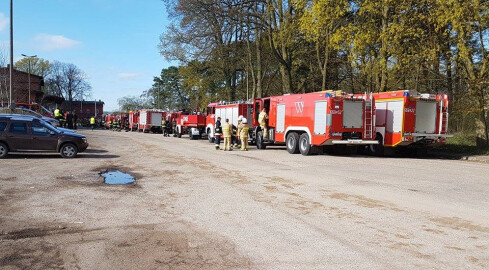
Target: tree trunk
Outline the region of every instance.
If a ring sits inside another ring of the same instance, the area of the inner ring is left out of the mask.
[[[382,15],[382,29],[381,36],[382,42],[380,52],[380,66],[381,72],[380,91],[383,92],[387,91],[387,70],[388,50],[387,52],[388,39],[387,32],[388,22],[389,6],[386,4],[384,4]]]
[[[318,65],[320,69],[322,77],[322,81],[321,90],[323,91],[327,90],[327,68],[329,60],[329,56],[328,45],[327,46],[328,41],[325,41],[324,56],[323,54],[324,60],[321,60],[320,54],[321,49],[319,43],[320,42],[317,42],[316,47],[316,51],[318,63]]]
[[[261,41],[261,35],[260,31],[257,25],[256,30],[256,38],[255,42],[256,56],[256,89],[257,97],[261,98],[263,94],[262,91],[262,76],[263,78],[262,71],[262,63],[261,56],[262,52]]]

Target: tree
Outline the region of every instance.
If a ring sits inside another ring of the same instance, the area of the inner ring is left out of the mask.
[[[469,95],[477,102],[476,109],[481,125],[482,135],[489,146],[489,117],[488,113],[489,103],[489,55],[487,49],[487,35],[489,35],[489,2],[477,0],[463,1],[448,0],[439,2],[444,14],[439,19],[442,24],[450,23],[453,27],[455,34],[456,43],[458,50],[458,56],[461,65]]]
[[[345,38],[343,28],[347,22],[345,17],[348,12],[349,0],[296,0],[295,5],[298,9],[304,10],[304,13],[300,19],[300,28],[304,33],[306,39],[315,43],[316,56],[319,69],[321,71],[322,81],[321,88],[324,92],[327,88],[328,71],[332,52],[341,48],[341,41]]]
[[[151,106],[150,105],[147,98],[143,95],[139,96],[126,96],[118,99],[118,104],[119,106],[122,111],[136,111],[144,108],[148,108]]]
[[[51,73],[46,80],[46,92],[57,96],[61,96],[72,103],[73,97],[80,96],[88,96],[91,90],[91,87],[83,71],[73,64],[67,63],[63,63],[56,61],[51,65]]]
[[[36,57],[32,57],[30,58],[23,58],[17,61],[14,65],[16,69],[21,71],[28,72],[29,72],[29,60],[30,62],[30,70],[31,74],[37,75],[45,78],[50,74],[51,66],[50,62],[41,58]]]
[[[162,69],[161,73],[159,77],[154,77],[151,92],[158,108],[162,108],[170,110],[177,110],[181,109],[188,108],[189,104],[189,100],[188,93],[184,89],[182,85],[182,78],[179,72],[179,67],[172,66],[166,69]]]

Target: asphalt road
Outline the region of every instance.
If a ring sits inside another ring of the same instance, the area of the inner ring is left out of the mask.
[[[91,146],[75,160],[62,159],[56,154],[14,154],[0,163],[0,269],[41,269],[54,268],[77,269],[489,269],[489,164],[431,158],[381,158],[355,155],[345,156],[320,155],[314,156],[290,155],[283,146],[261,150],[251,147],[250,151],[217,151],[206,140],[194,141],[152,134],[84,130]],[[113,168],[132,173],[137,179],[135,185],[113,186],[104,184],[99,172]]]

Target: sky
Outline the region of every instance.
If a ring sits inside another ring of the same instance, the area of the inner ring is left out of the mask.
[[[158,52],[159,37],[169,23],[164,3],[160,0],[14,0],[14,61],[21,59],[23,54],[36,55],[40,58],[75,64],[86,73],[88,80],[92,87],[92,96],[88,99],[105,101],[104,111],[118,110],[117,98],[130,95],[139,95],[151,87],[154,76],[158,76],[162,69],[171,65]],[[4,52],[9,53],[9,35],[10,1],[2,0],[0,4],[0,44]]]

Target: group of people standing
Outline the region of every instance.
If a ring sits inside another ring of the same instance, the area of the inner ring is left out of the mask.
[[[233,150],[232,146],[237,147],[241,144],[241,151],[248,151],[248,140],[249,126],[246,118],[239,116],[238,119],[238,125],[237,127],[229,123],[229,119],[225,119],[225,123],[221,124],[221,118],[219,117],[217,118],[215,128],[215,143],[216,150],[221,150],[220,146],[221,134],[224,139],[224,151],[231,151]]]
[[[54,118],[58,120],[60,124],[60,127],[71,129],[75,129],[76,130],[78,126],[78,115],[75,113],[70,111],[68,112],[64,112],[60,109],[58,108],[54,110]],[[90,124],[92,128],[92,131],[95,127],[96,123],[96,119],[92,116],[90,119]]]
[[[54,114],[54,118],[58,120],[60,122],[60,126],[65,128],[72,129],[77,129],[78,123],[78,117],[76,113],[72,113],[71,111],[63,113],[60,109],[55,109]]]

